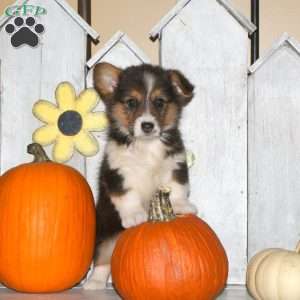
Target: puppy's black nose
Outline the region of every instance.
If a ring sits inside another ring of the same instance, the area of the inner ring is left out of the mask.
[[[143,122],[141,125],[143,131],[148,134],[151,133],[154,127],[154,124],[151,122]]]

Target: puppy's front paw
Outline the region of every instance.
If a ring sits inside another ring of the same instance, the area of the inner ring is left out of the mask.
[[[145,210],[143,209],[139,209],[141,210],[136,210],[131,212],[127,212],[127,213],[122,215],[121,217],[122,225],[125,229],[126,228],[132,227],[138,225],[147,221],[148,216]]]
[[[102,290],[106,288],[106,280],[105,282],[100,280],[92,279],[88,280],[83,286],[83,289],[88,290]]]
[[[195,205],[189,202],[185,202],[187,203],[175,203],[173,206],[173,210],[175,214],[197,214],[197,210],[198,211]]]
[[[99,265],[95,266],[93,271],[90,277],[83,285],[83,289],[88,290],[102,290],[106,288],[106,283],[108,279],[110,272],[110,265],[108,264],[106,265]]]

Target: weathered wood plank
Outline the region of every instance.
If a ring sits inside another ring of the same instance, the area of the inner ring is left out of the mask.
[[[177,0],[177,4],[154,26],[149,34],[150,38],[154,40],[159,37],[161,33],[165,26],[167,26],[170,21],[180,13],[183,8],[188,5],[191,0]],[[250,34],[251,34],[256,30],[256,26],[236,9],[232,6],[230,2],[226,0],[215,0],[227,10],[229,14],[231,14],[233,18],[235,18],[238,23]]]
[[[300,87],[299,83],[300,73],[300,66],[299,43],[285,35],[279,40],[268,54],[256,63],[256,68],[251,68],[252,73],[249,78],[249,159],[249,246],[248,250],[249,258],[264,248],[279,247],[294,249],[295,245],[299,239],[300,216],[300,187],[299,183],[300,171]]]
[[[251,34],[255,32],[256,28],[256,26],[247,18],[236,9],[231,4],[228,0],[215,0],[221,5],[234,17],[241,26]]]
[[[96,40],[100,37],[99,36],[98,32],[91,27],[73,8],[69,5],[67,1],[63,0],[55,0],[73,19],[76,23],[77,23],[85,30],[86,34],[90,35],[94,40]]]
[[[78,93],[85,88],[85,73],[86,51],[86,33],[58,4],[54,1],[47,1],[47,8],[48,12],[46,18],[42,18],[46,29],[43,39],[41,65],[41,74],[40,93],[42,99],[48,99],[55,102],[54,92],[57,85],[63,81],[69,81],[75,88]],[[67,164],[72,166],[79,170],[82,174],[85,174],[85,159],[80,154],[75,153],[72,158]],[[52,151],[52,146],[47,147],[49,152]],[[58,38],[58,31],[59,33],[59,41]],[[54,19],[58,21],[53,22]],[[67,30],[62,30],[64,28]]]
[[[33,130],[39,126],[39,122],[32,117],[32,105],[40,96],[39,88],[40,84],[42,48],[30,48],[26,46],[19,49],[13,48],[10,43],[9,36],[2,30],[0,33],[0,47],[1,69],[1,148],[1,172],[3,173],[8,169],[21,163],[32,160],[30,156],[26,154],[26,145],[30,143]]]
[[[25,152],[27,144],[31,142],[31,136],[34,130],[43,124],[35,119],[32,114],[32,107],[35,102],[40,99],[51,100],[55,103],[54,92],[57,84],[62,81],[69,81],[74,85],[78,92],[85,87],[85,55],[86,33],[73,18],[54,1],[49,0],[45,1],[37,0],[31,0],[30,4],[35,5],[39,4],[47,9],[47,16],[36,17],[36,21],[42,23],[45,27],[45,31],[41,36],[41,44],[34,48],[24,45],[17,48],[13,48],[10,43],[8,34],[1,27],[0,36],[0,57],[2,61],[2,113],[1,142],[1,160],[2,172],[10,168],[15,165],[32,160]],[[70,164],[75,167],[84,174],[85,168],[84,158],[75,154]],[[47,147],[47,152],[51,151],[51,147]]]
[[[66,11],[71,18],[79,25],[80,25],[83,30],[95,40],[99,39],[99,34],[79,15],[77,13],[66,1],[62,0],[53,0],[56,1],[58,5],[60,5],[62,9]],[[17,6],[26,5],[24,4],[32,5],[34,1],[30,0],[18,0],[13,3],[12,2],[12,6]],[[0,16],[0,27],[5,23],[9,21],[12,17],[13,16],[8,16],[4,14]],[[44,4],[48,1],[54,1],[52,0],[44,0],[43,3]]]
[[[265,62],[267,62],[272,55],[277,52],[277,51],[282,45],[287,43],[294,51],[300,55],[299,43],[298,42],[295,38],[289,36],[288,32],[284,32],[278,40],[273,43],[272,47],[268,50],[266,54],[256,61],[253,65],[249,66],[249,72],[250,74],[256,72],[256,70],[260,68]]]
[[[196,85],[194,101],[186,108],[182,122],[182,128],[187,148],[192,150],[196,157],[196,162],[190,172],[191,184],[191,200],[197,204],[199,211],[199,216],[205,219],[219,235],[227,251],[230,264],[230,270],[229,283],[243,283],[245,278],[247,237],[247,78],[248,38],[247,33],[244,29],[218,2],[209,0],[191,1],[169,23],[162,31],[160,51],[162,66],[169,68],[179,68]]]

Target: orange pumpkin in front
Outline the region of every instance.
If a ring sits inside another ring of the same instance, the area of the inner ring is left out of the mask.
[[[83,278],[88,270],[92,259],[95,240],[95,211],[92,193],[84,177],[73,168],[41,159],[40,161],[21,165],[7,171],[0,179],[0,282],[10,288],[24,292],[53,292],[71,288]]]
[[[214,300],[225,286],[228,274],[228,262],[226,252],[217,236],[207,223],[194,215],[174,216],[171,211],[169,200],[160,199],[152,201],[157,204],[150,205],[150,221],[128,229],[123,232],[118,241],[112,257],[112,278],[117,290],[124,300]],[[168,197],[168,191],[163,197]],[[158,212],[158,216],[152,217]],[[166,200],[166,205],[162,204]]]

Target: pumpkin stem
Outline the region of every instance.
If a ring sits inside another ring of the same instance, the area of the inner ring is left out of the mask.
[[[32,143],[27,146],[27,153],[31,154],[35,157],[34,158],[33,162],[41,162],[50,161],[50,160],[47,155],[43,148],[40,144],[36,143]]]
[[[300,241],[299,241],[296,247],[296,251],[299,255],[300,253]]]
[[[170,189],[168,188],[159,188],[159,190],[158,190],[153,198],[150,203],[149,214],[148,220],[152,222],[169,221],[175,219],[176,217],[173,211],[173,209],[169,198],[170,196]]]

